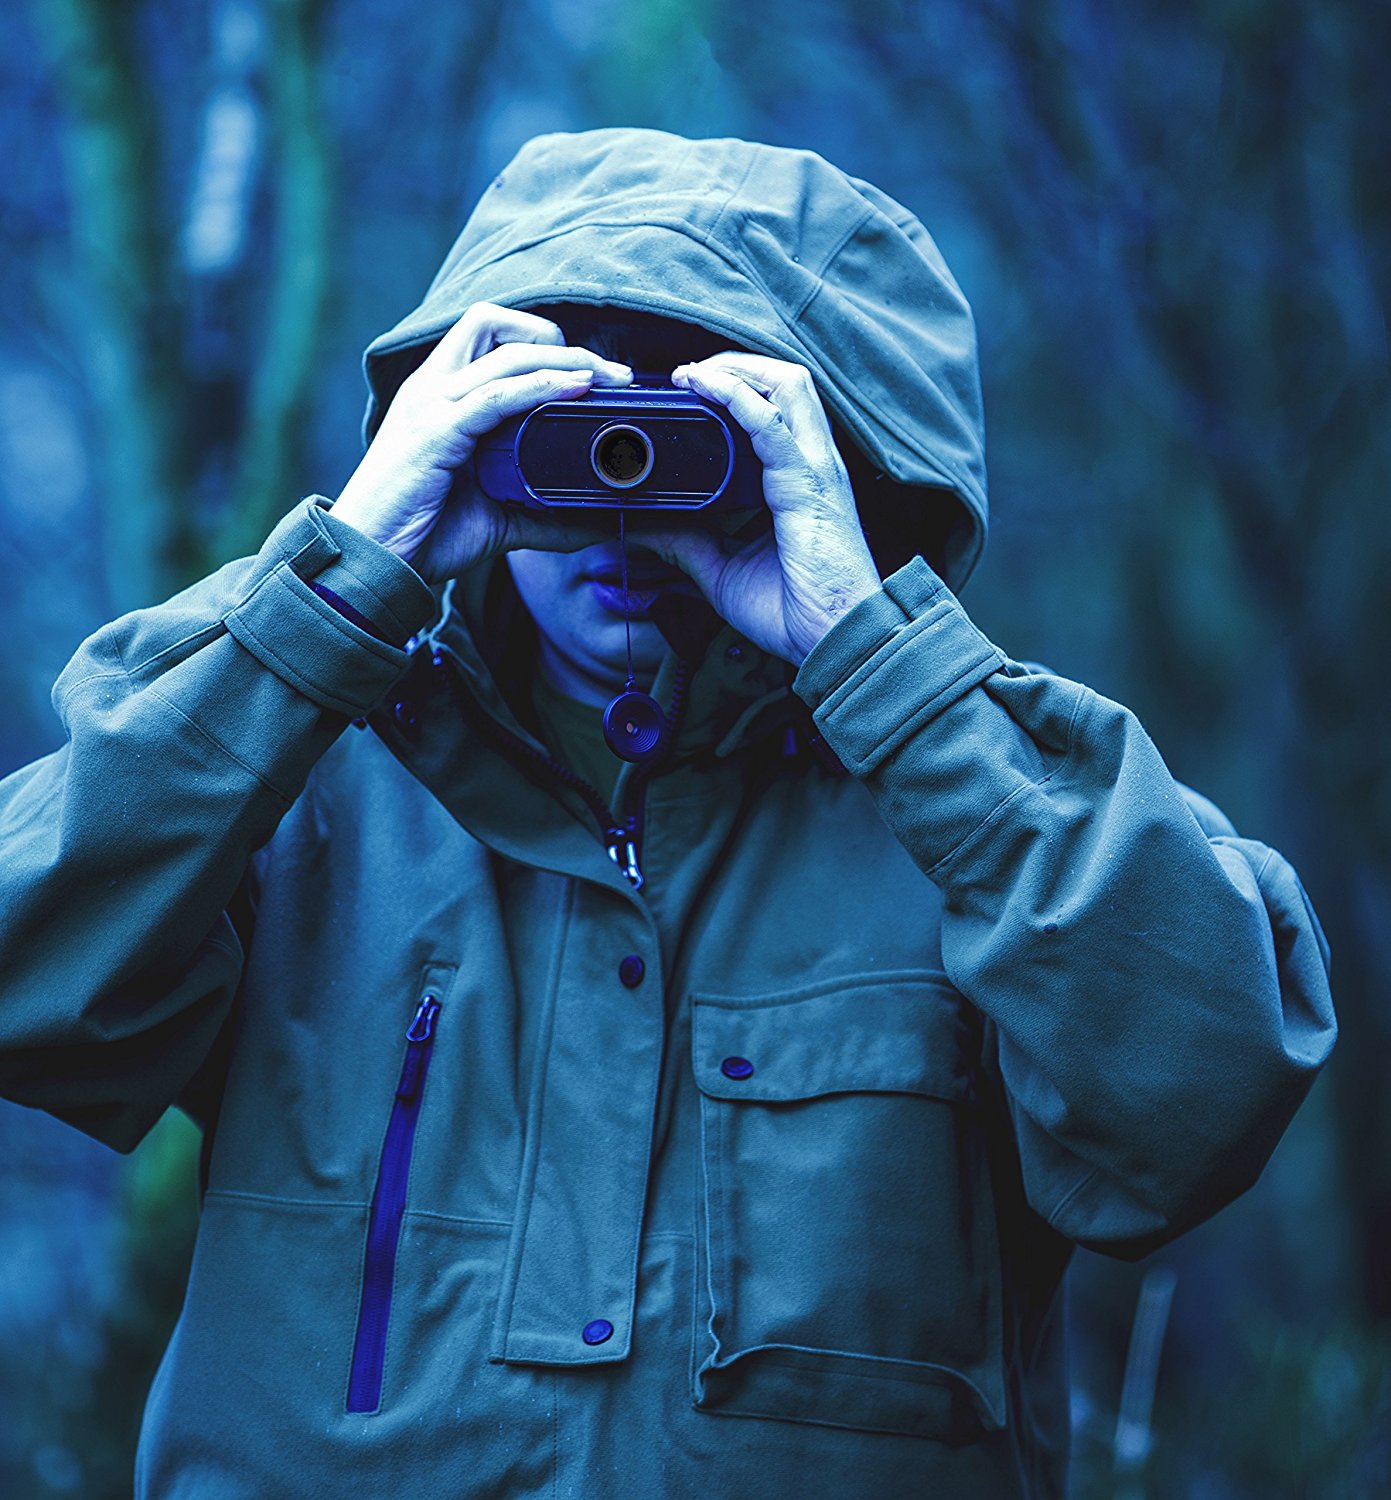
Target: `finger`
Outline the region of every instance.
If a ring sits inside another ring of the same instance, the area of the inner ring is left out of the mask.
[[[629,534],[633,543],[651,551],[664,561],[679,568],[689,576],[712,602],[715,586],[727,560],[724,550],[715,536],[702,528],[686,528],[662,530],[655,527],[650,528],[639,521],[638,525],[630,525]]]
[[[631,368],[616,361],[605,359],[586,349],[574,346],[555,347],[521,343],[506,343],[479,357],[451,378],[445,394],[451,399],[460,399],[489,381],[539,370],[590,370],[594,372],[596,384],[610,386],[626,385],[634,378]]]
[[[506,551],[527,549],[570,553],[612,539],[612,527],[584,518],[571,520],[554,511],[528,509],[494,501],[477,490],[463,474],[456,477],[452,498],[457,504],[446,510],[411,562],[427,581],[454,576],[461,570],[460,557],[468,557],[462,567],[475,567]],[[465,513],[483,511],[487,540],[480,548],[475,541],[479,517],[476,513],[465,520]]]
[[[735,374],[782,410],[799,444],[814,462],[835,464],[838,458],[827,415],[810,371],[804,366],[763,356],[727,350],[700,362],[698,368],[713,367]]]
[[[508,505],[501,551],[528,549],[557,552],[571,552],[602,542],[612,542],[612,526],[595,521],[565,519],[552,512]]]
[[[701,395],[725,407],[749,435],[755,452],[766,468],[783,469],[806,468],[809,462],[798,444],[780,408],[737,376],[703,363],[684,367],[673,374],[673,382],[687,385]]]
[[[804,368],[791,362],[764,356],[730,350],[722,351],[690,364],[727,368],[738,373],[761,394],[771,396],[789,377]]]
[[[593,381],[594,370],[586,368],[572,371],[545,369],[494,379],[460,397],[452,427],[456,433],[476,439],[491,431],[508,417],[528,411],[543,402],[581,394],[589,389]]]
[[[480,302],[471,305],[447,332],[425,362],[437,371],[464,367],[501,343],[517,343],[564,346],[567,341],[559,325],[550,320],[524,310],[508,308],[489,302]]]

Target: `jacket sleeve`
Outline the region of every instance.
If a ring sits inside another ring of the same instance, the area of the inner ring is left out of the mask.
[[[268,840],[319,758],[352,718],[372,708],[406,666],[402,643],[434,612],[434,596],[409,566],[331,515],[321,499],[304,500],[277,526],[257,555],[231,564],[162,605],[125,615],[84,642],[57,681],[52,698],[67,738],[62,749],[0,781],[0,1095],[55,1114],[119,1150],[132,1149],[194,1075],[228,1015],[242,966],[241,936],[229,912],[254,851]],[[310,587],[313,581],[345,602],[383,638],[377,639]]]
[[[940,579],[917,557],[839,621],[807,656],[794,683],[832,750],[870,792],[889,827],[943,894],[942,957],[949,979],[992,1025],[1026,1192],[1032,1208],[1069,1239],[1118,1255],[1140,1255],[1214,1212],[1253,1184],[1336,1039],[1325,939],[1295,871],[1277,852],[1236,833],[1212,804],[1178,787],[1133,713],[1085,687],[1009,660],[981,634]]]

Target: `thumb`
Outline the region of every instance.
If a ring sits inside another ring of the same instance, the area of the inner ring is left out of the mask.
[[[715,590],[727,560],[716,539],[709,532],[695,528],[647,529],[634,527],[629,532],[630,539],[686,573],[697,585],[708,600],[713,603]]]
[[[612,540],[612,527],[582,519],[563,519],[553,514],[508,506],[505,513],[505,526],[497,551],[525,550],[530,549],[555,552],[573,552],[598,543]]]

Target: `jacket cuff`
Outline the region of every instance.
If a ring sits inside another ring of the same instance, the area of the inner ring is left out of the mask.
[[[848,770],[866,776],[914,733],[1004,664],[1006,657],[973,624],[952,593],[921,557],[915,557],[839,620],[803,660],[792,687],[810,707],[822,736]]]
[[[406,667],[407,653],[393,641],[405,642],[431,619],[437,607],[433,593],[409,565],[345,522],[333,519],[326,498],[314,496],[302,501],[275,527],[260,551],[249,592],[222,617],[230,634],[261,663],[321,706],[356,717],[370,710]],[[372,627],[369,632],[314,592],[311,581],[339,596]]]

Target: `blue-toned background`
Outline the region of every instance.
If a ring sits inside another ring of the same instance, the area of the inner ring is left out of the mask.
[[[29,0],[0,12],[0,773],[59,744],[47,690],[79,639],[119,611],[158,598],[256,544],[299,494],[340,487],[358,454],[359,347],[416,301],[478,193],[521,142],[541,131],[628,123],[809,147],[899,197],[927,222],[978,313],[990,436],[994,540],[965,602],[1012,656],[1044,661],[1135,708],[1179,777],[1217,799],[1243,832],[1278,845],[1299,867],[1333,943],[1341,1047],[1257,1188],[1216,1220],[1139,1267],[1080,1256],[1074,1276],[1076,1495],[1316,1500],[1391,1492],[1391,857],[1391,714],[1384,672],[1391,663],[1391,405],[1385,300],[1391,281],[1391,26],[1383,0],[1202,0],[1193,6],[1093,0],[686,0],[482,0],[402,6],[391,0]],[[196,1210],[192,1127],[173,1115],[126,1161],[46,1118],[0,1104],[0,1495],[114,1497],[129,1493],[134,1435],[147,1383],[178,1306]],[[1126,1355],[1138,1328],[1136,1358],[1118,1431]]]

